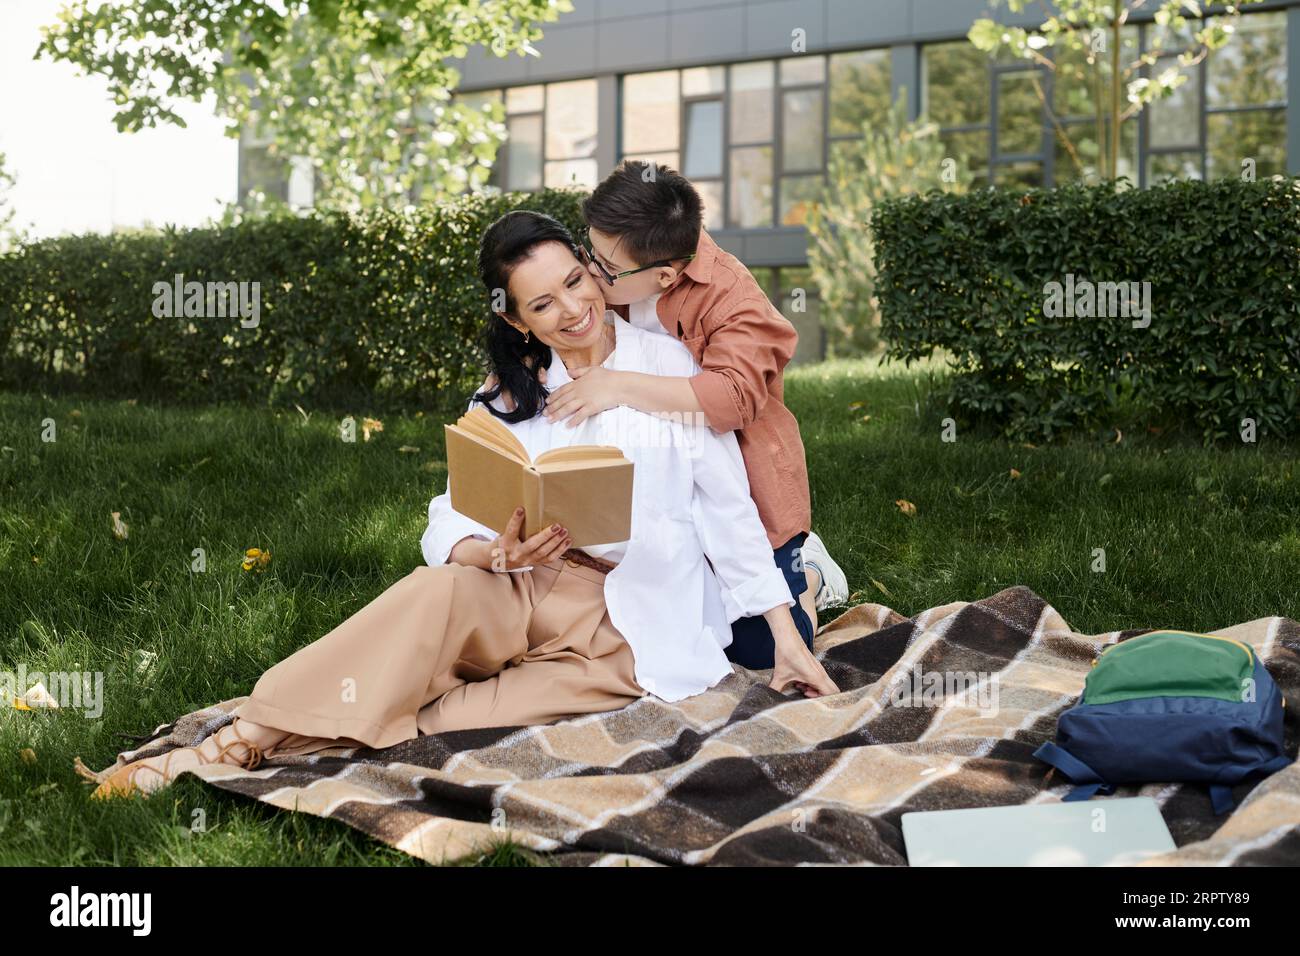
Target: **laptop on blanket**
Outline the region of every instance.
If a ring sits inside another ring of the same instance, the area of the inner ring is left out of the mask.
[[[904,813],[900,819],[910,866],[1125,866],[1176,848],[1156,803],[1150,796],[1070,802]]]

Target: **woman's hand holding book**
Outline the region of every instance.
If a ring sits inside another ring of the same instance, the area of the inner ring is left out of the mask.
[[[504,572],[542,564],[560,556],[571,544],[571,538],[567,530],[559,525],[551,525],[531,537],[521,541],[518,537],[524,522],[525,510],[521,507],[516,509],[503,532],[490,542],[468,537],[457,543],[449,556],[449,561],[499,572]]]

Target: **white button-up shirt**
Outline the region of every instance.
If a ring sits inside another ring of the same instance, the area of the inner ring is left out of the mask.
[[[688,414],[652,414],[617,405],[572,428],[563,420],[551,423],[541,413],[522,423],[505,423],[533,457],[552,448],[581,444],[617,446],[634,465],[631,536],[620,548],[590,547],[586,552],[621,559],[605,579],[604,593],[610,619],[634,652],[636,680],[647,692],[670,702],[703,692],[733,671],[723,649],[731,643],[730,621],[795,603],[784,577],[773,561],[771,548],[750,494],[744,463],[733,432],[717,433]],[[605,318],[616,326],[616,345],[605,365],[613,369],[689,378],[701,369],[680,341],[636,328],[609,311]],[[429,523],[420,543],[428,565],[445,564],[454,545],[469,535],[492,541],[497,533],[452,509],[446,491],[429,502]],[[572,380],[554,349],[545,387],[551,391]]]
[[[659,293],[630,304],[628,308],[629,321],[636,327],[652,333],[668,335],[670,333],[664,327],[657,314],[657,303],[663,293]]]

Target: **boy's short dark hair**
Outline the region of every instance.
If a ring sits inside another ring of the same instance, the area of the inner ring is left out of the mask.
[[[702,223],[702,201],[694,186],[671,167],[639,160],[629,159],[621,162],[582,203],[582,213],[587,225],[603,232],[623,239],[623,247],[639,266],[663,260],[686,257],[694,253],[698,244]]]

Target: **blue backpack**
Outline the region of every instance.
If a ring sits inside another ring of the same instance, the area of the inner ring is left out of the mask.
[[[1033,753],[1077,785],[1064,800],[1085,800],[1097,793],[1112,794],[1115,785],[1160,782],[1198,782],[1208,784],[1215,814],[1223,814],[1234,808],[1231,787],[1249,778],[1271,774],[1293,763],[1284,751],[1283,719],[1285,702],[1278,687],[1249,645],[1231,638],[1165,630],[1142,634],[1103,649],[1086,680],[1082,701],[1059,717],[1056,743],[1046,742]]]

